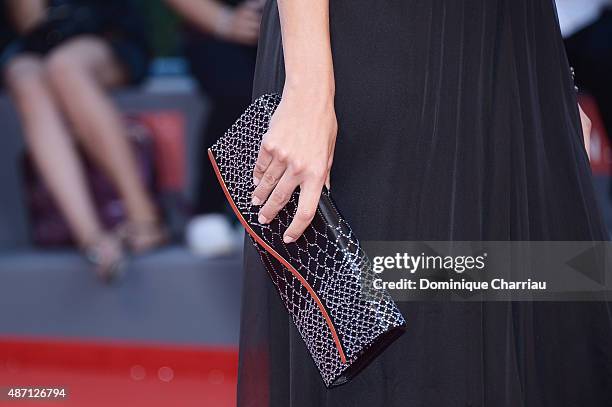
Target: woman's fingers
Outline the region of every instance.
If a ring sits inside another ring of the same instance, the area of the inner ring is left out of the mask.
[[[253,172],[253,182],[255,186],[259,186],[258,185],[260,181],[267,170],[273,159],[273,153],[263,146],[262,147],[259,152]]]
[[[302,235],[304,231],[311,222],[315,215],[320,197],[322,188],[322,182],[311,180],[301,186],[299,200],[297,210],[291,223],[284,234],[283,241],[286,243],[290,243],[295,241]]]
[[[274,158],[261,177],[253,193],[252,202],[253,205],[260,205],[264,204],[272,192],[283,175],[287,167],[285,161],[277,158]]]
[[[311,178],[305,182],[301,187],[297,210],[291,223],[285,232],[283,237],[284,243],[290,243],[295,241],[300,237],[311,222],[315,215],[320,197],[322,187],[322,183],[316,178]],[[259,213],[258,221],[263,224],[269,223],[283,209],[290,199],[293,193],[299,184],[299,179],[289,171],[285,171],[281,178],[276,184]],[[267,185],[266,179],[268,172],[266,174],[262,180],[256,191],[263,185]],[[275,165],[273,161],[271,168]]]
[[[288,202],[298,185],[298,180],[287,171],[286,171],[279,181],[263,207],[261,209],[259,213],[259,223],[267,223],[276,216],[279,212]]]

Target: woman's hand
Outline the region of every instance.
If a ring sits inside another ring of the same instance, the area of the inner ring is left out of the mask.
[[[287,203],[296,188],[300,187],[300,193],[297,211],[283,238],[285,243],[295,242],[314,218],[324,183],[329,186],[329,178],[337,132],[337,124],[333,101],[333,93],[327,90],[317,91],[310,89],[306,91],[293,91],[285,87],[282,100],[272,117],[268,131],[264,136],[257,161],[253,173],[253,180],[256,187],[253,196],[253,205],[263,205],[259,213],[259,222],[263,224],[269,223]]]
[[[192,24],[203,31],[212,33],[223,40],[248,45],[255,45],[258,40],[260,23],[264,0],[245,0],[235,7],[228,6],[217,0],[165,0],[171,7]]]
[[[582,126],[584,141],[586,152],[590,160],[590,144],[592,125],[591,121],[587,115],[585,114],[580,105],[579,104],[579,109],[581,122]]]
[[[263,205],[259,212],[259,223],[268,224],[288,202],[293,192],[299,187],[300,193],[297,211],[283,237],[285,243],[294,242],[300,237],[315,215],[323,186],[329,179],[329,173],[332,163],[337,131],[337,124],[334,106],[335,85],[329,28],[329,0],[277,0],[281,27],[285,74],[285,83],[282,100],[272,117],[268,131],[264,136],[253,174],[253,180],[256,187],[252,198],[254,205]]]
[[[224,8],[216,24],[215,30],[215,34],[219,37],[227,41],[245,45],[256,45],[258,40],[261,18],[262,1],[258,0],[246,0],[234,8],[229,7]]]

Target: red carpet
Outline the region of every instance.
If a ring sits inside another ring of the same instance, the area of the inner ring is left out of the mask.
[[[67,389],[68,396],[66,400],[45,402],[37,401],[8,401],[4,396],[0,397],[0,406],[77,406],[82,407],[115,406],[144,406],[148,407],[167,406],[205,406],[224,407],[235,406],[237,351],[233,349],[173,345],[139,344],[128,342],[101,342],[66,340],[52,340],[0,338],[0,389],[12,386],[23,387],[63,387]]]

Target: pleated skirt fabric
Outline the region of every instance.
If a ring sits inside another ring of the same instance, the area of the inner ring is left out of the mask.
[[[330,0],[330,23],[336,85],[336,107],[339,129],[331,180],[333,197],[360,240],[608,240],[594,195],[572,80],[560,33],[553,0],[404,0],[400,1]],[[245,245],[243,310],[241,328],[238,397],[239,407],[469,407],[612,406],[612,317],[607,303],[400,303],[408,324],[407,332],[349,384],[327,390],[250,242]],[[253,97],[270,92],[283,92],[284,72],[280,26],[276,1],[269,0],[264,10]]]

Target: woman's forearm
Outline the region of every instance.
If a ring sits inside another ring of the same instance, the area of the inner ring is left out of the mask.
[[[313,91],[319,94],[327,94],[333,98],[335,87],[330,39],[329,18],[329,0],[278,0],[278,5],[281,24],[286,76],[285,90],[290,92],[296,90],[303,92]]]

